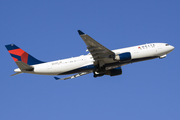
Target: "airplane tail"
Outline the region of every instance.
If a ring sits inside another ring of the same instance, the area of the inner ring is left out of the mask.
[[[16,63],[18,66],[17,62],[19,61],[23,62],[28,65],[33,65],[43,63],[45,63],[35,58],[20,48],[18,47],[14,44],[8,44],[10,45],[5,45],[5,46],[12,57],[13,59]]]

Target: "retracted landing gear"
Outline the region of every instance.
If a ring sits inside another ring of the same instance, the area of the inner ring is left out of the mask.
[[[104,75],[106,73],[103,73],[94,72],[93,71],[94,75],[93,77],[97,78],[95,77],[100,77]]]
[[[100,68],[96,68],[94,72],[93,71],[94,74],[95,79],[96,77],[100,77],[104,75],[106,72],[106,67],[104,66]]]

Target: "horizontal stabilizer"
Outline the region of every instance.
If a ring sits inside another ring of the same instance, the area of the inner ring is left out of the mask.
[[[11,75],[12,76],[13,76],[23,73],[21,72],[17,72]]]
[[[31,66],[30,66],[27,64],[21,61],[16,61],[17,66],[18,66],[21,71],[33,71],[34,68]]]

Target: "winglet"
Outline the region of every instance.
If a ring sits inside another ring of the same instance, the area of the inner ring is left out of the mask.
[[[79,35],[84,35],[86,33],[84,33],[80,30],[78,30]]]
[[[57,80],[59,80],[61,79],[57,77],[53,77]]]

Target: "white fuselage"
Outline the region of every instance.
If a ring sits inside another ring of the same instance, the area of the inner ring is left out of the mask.
[[[48,62],[40,64],[32,65],[34,67],[34,71],[27,71],[27,73],[37,74],[46,75],[56,75],[71,74],[86,71],[93,71],[94,67],[93,65],[94,61],[94,60],[91,54],[87,54],[89,55],[83,55],[66,59],[56,60],[57,61]],[[142,61],[160,57],[161,58],[165,57],[166,55],[167,54],[171,52],[174,48],[174,47],[165,43],[149,43],[151,44],[146,44],[130,47],[120,49],[112,50],[115,54],[119,54],[127,52],[130,52],[131,54],[131,60],[126,62],[114,61],[109,61],[109,64],[107,64],[107,67],[111,68],[114,67],[114,68],[122,66],[130,63]],[[14,72],[20,72],[22,71],[18,68],[14,70],[16,71]]]

